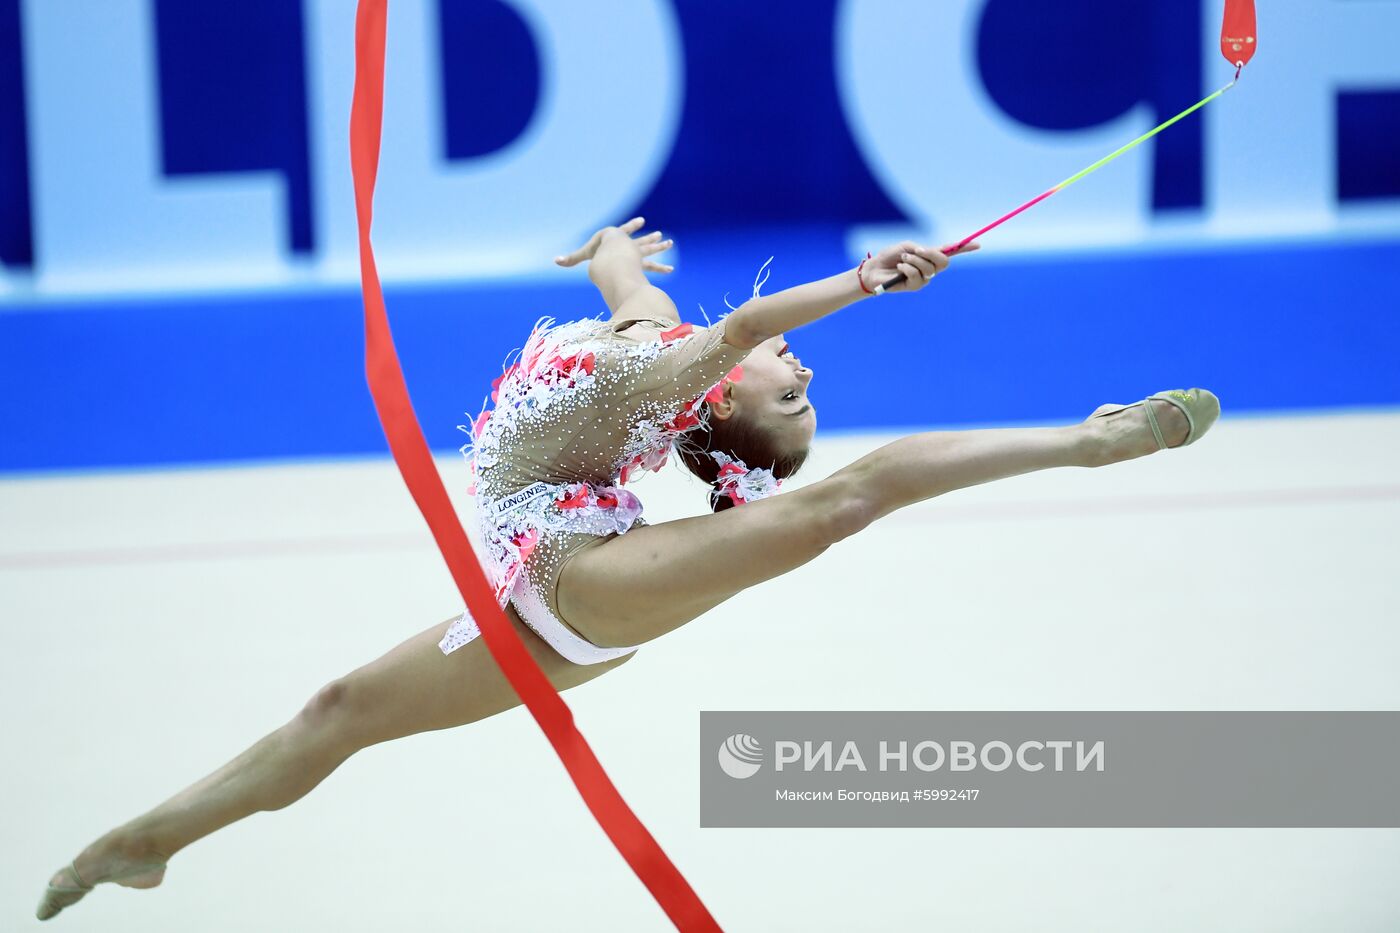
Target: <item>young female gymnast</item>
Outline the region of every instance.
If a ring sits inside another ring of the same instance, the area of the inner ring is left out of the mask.
[[[471,425],[471,463],[484,555],[505,613],[557,690],[569,689],[626,663],[639,645],[684,625],[742,590],[801,566],[896,509],[963,487],[1057,466],[1097,467],[1192,443],[1219,417],[1218,399],[1201,389],[1160,393],[1132,405],[1103,405],[1083,422],[1072,426],[920,433],[892,442],[818,482],[780,496],[770,495],[804,463],[817,421],[807,390],[813,374],[788,347],[784,334],[869,296],[873,287],[901,272],[907,279],[888,293],[919,291],[950,263],[941,251],[905,241],[824,280],[750,300],[704,330],[681,323],[670,297],[647,282],[643,271],[671,272],[650,257],[672,246],[656,232],[636,239],[640,216],[619,227],[606,227],[558,265],[585,263],[612,316],[535,329],[516,362],[495,381],[494,407]],[[168,859],[191,843],[251,813],[281,809],[300,799],[356,751],[393,738],[471,723],[520,703],[465,612],[408,639],[382,657],[322,687],[292,719],[215,772],[93,842],[53,876],[36,914],[47,920],[104,881],[142,889],[161,884]],[[640,472],[660,468],[672,450],[711,487],[712,513],[649,526],[626,482]]]

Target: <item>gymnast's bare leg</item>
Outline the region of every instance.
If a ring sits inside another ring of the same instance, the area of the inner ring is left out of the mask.
[[[1141,405],[1062,428],[1019,428],[920,433],[890,443],[816,484],[721,512],[642,527],[577,554],[563,566],[557,595],[562,620],[599,646],[639,645],[687,623],[744,589],[797,568],[892,511],[950,491],[1039,470],[1065,466],[1096,467],[1144,456],[1157,450]],[[1181,445],[1190,427],[1181,411],[1167,402],[1151,401],[1169,447]]]
[[[479,637],[446,656],[438,646],[452,620],[444,621],[410,638],[380,658],[322,687],[291,719],[220,768],[146,813],[120,825],[86,847],[74,862],[83,883],[92,885],[145,864],[163,862],[196,840],[255,812],[283,809],[309,792],[356,751],[394,738],[467,724],[517,706],[520,701]],[[554,687],[562,691],[593,679],[631,659],[632,655],[585,667],[562,659],[509,609],[506,615]],[[81,898],[83,894],[52,895],[36,914],[45,920]],[[128,887],[152,888],[163,881],[163,869],[122,882]],[[65,866],[49,883],[71,888],[75,883]]]

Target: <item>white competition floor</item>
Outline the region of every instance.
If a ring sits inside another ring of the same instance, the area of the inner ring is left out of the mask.
[[[645,648],[630,665],[566,694],[582,730],[625,796],[727,930],[738,931],[1392,931],[1400,929],[1400,830],[699,829],[698,710],[1134,710],[1400,709],[1400,412],[1368,412],[1224,419],[1200,445],[1104,469],[1052,471],[962,491],[909,509]],[[317,687],[459,611],[460,600],[391,461],[386,459],[21,479],[0,482],[0,694],[5,743],[0,929],[39,929],[32,911],[47,877],[91,839],[199,778],[290,717]],[[291,809],[255,815],[181,852],[152,892],[105,885],[51,923],[65,931],[661,931],[671,927],[593,822],[528,713],[522,707],[477,725],[390,742],[358,754]],[[669,468],[637,485],[652,522],[700,511],[699,486]],[[823,436],[802,480],[817,480],[892,436]],[[438,463],[462,510],[465,464],[452,452]]]

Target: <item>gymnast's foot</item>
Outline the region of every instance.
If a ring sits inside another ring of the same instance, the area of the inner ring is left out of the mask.
[[[1097,434],[1103,463],[1112,463],[1144,456],[1162,449],[1184,446],[1199,439],[1217,420],[1220,408],[1218,399],[1207,390],[1193,389],[1158,393],[1144,401],[1127,406],[1111,404],[1101,406],[1084,422]],[[1146,409],[1149,404],[1161,439],[1154,431]]]
[[[87,847],[74,860],[53,875],[36,911],[36,918],[46,921],[81,900],[97,884],[111,882],[134,888],[154,888],[163,881],[167,857],[135,839],[121,828],[110,832]]]

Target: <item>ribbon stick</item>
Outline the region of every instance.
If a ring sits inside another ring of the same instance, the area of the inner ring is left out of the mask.
[[[411,494],[427,522],[453,578],[495,661],[550,741],[591,812],[614,845],[678,929],[685,931],[717,931],[721,930],[698,897],[620,795],[574,723],[571,711],[546,678],[498,605],[451,504],[413,410],[393,342],[370,240],[373,194],[379,158],[382,123],[386,16],[386,0],[359,0],[356,30],[356,72],[350,124],[351,161],[358,227],[364,307],[366,376],[379,418],[396,463]]]
[[[1219,97],[1235,85],[1243,67],[1251,58],[1257,46],[1253,0],[1226,0],[1221,35],[1221,49],[1228,62],[1236,67],[1235,77],[1227,84],[1186,109],[975,232],[965,237],[954,245],[943,249],[943,254],[951,256],[979,237],[1107,164],[1173,124]],[[873,289],[877,295],[905,281],[907,276],[901,273]]]

